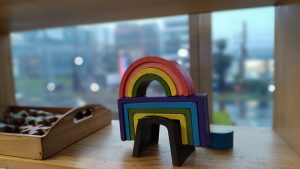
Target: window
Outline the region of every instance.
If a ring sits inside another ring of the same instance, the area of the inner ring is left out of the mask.
[[[17,32],[11,34],[16,96],[18,104],[25,105],[56,106],[76,106],[91,103],[100,103],[109,108],[114,112],[117,112],[117,104],[119,84],[122,75],[128,66],[135,60],[143,56],[155,55],[179,62],[188,71],[190,67],[189,44],[189,19],[187,15],[177,16],[99,24],[95,24]],[[212,54],[213,122],[219,124],[250,126],[272,126],[272,92],[276,89],[273,84],[274,62],[273,58],[274,40],[274,8],[270,7],[227,11],[212,13]],[[159,96],[164,95],[163,89],[158,83],[152,82],[146,96]]]
[[[162,56],[168,59],[174,60],[180,63],[187,69],[189,69],[189,55],[188,50],[189,46],[188,21],[188,16],[179,16],[111,23],[86,25],[47,29],[36,30],[24,32],[16,32],[11,34],[15,84],[17,103],[23,105],[58,106],[76,106],[91,103],[100,103],[109,108],[114,112],[117,112],[117,104],[119,84],[122,75],[130,63],[142,56],[153,55]],[[150,89],[149,95],[162,95],[163,91],[158,84],[153,82]]]
[[[212,54],[213,72],[212,76],[213,82],[213,122],[220,124],[224,124],[248,126],[272,126],[272,92],[276,89],[273,84],[274,62],[273,55],[274,57],[274,7],[268,7],[266,8],[260,8],[218,12],[212,14],[212,22],[213,50]]]

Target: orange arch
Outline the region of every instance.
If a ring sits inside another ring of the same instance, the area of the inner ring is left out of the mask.
[[[126,97],[128,97],[128,93],[125,93],[128,91],[128,87],[130,82],[130,79],[132,79],[133,75],[139,71],[148,67],[148,66],[154,68],[158,69],[164,72],[170,76],[176,87],[178,96],[187,96],[195,94],[195,92],[192,80],[189,74],[176,63],[167,60],[159,57],[152,56],[148,56],[140,59],[131,64],[124,74],[121,80],[120,86],[119,95],[121,98]]]
[[[171,71],[168,68],[168,67],[161,65],[163,64],[153,63],[146,63],[142,64],[138,67],[128,76],[128,80],[126,81],[131,82],[135,74],[143,69],[150,68],[155,68],[164,72],[170,76],[171,77],[172,77],[173,82],[178,82],[179,80],[177,76]],[[182,96],[183,94],[183,87],[179,82],[176,86],[177,95]],[[125,96],[126,98],[129,94],[129,90],[128,87],[129,87],[129,83],[126,83],[125,88]]]

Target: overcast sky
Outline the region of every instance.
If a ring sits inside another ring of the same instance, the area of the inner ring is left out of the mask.
[[[229,39],[229,47],[228,45],[229,50],[237,50],[233,48],[236,48],[240,41],[242,26],[242,22],[247,22],[248,36],[248,48],[261,48],[259,47],[267,48],[273,48],[274,40],[274,17],[275,13],[274,7],[265,7],[263,8],[257,8],[237,10],[226,11],[218,12],[213,13],[212,18],[213,40],[223,38]]]

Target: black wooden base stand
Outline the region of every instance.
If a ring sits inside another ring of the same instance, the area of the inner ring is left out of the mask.
[[[155,116],[146,116],[146,117],[139,119],[136,132],[133,151],[132,157],[139,157],[141,152],[147,147],[154,143],[158,143],[159,135],[159,129],[160,125],[164,125],[167,129],[168,130],[170,146],[172,158],[173,165],[176,166],[181,166],[187,158],[195,149],[195,147],[190,145],[182,145],[181,136],[180,122],[177,120],[172,120],[167,118]]]

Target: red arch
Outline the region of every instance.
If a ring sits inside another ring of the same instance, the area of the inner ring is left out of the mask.
[[[195,94],[195,91],[192,79],[188,72],[187,72],[183,69],[178,64],[168,60],[159,57],[153,56],[148,56],[137,60],[129,66],[129,67],[124,74],[121,80],[119,93],[119,97],[123,98],[124,96],[125,98],[125,87],[128,79],[130,75],[135,69],[143,64],[148,63],[157,63],[162,65],[168,68],[168,70],[172,71],[172,75],[174,76],[175,75],[179,81],[174,82],[179,83],[182,88],[182,94],[183,96],[187,96]]]

